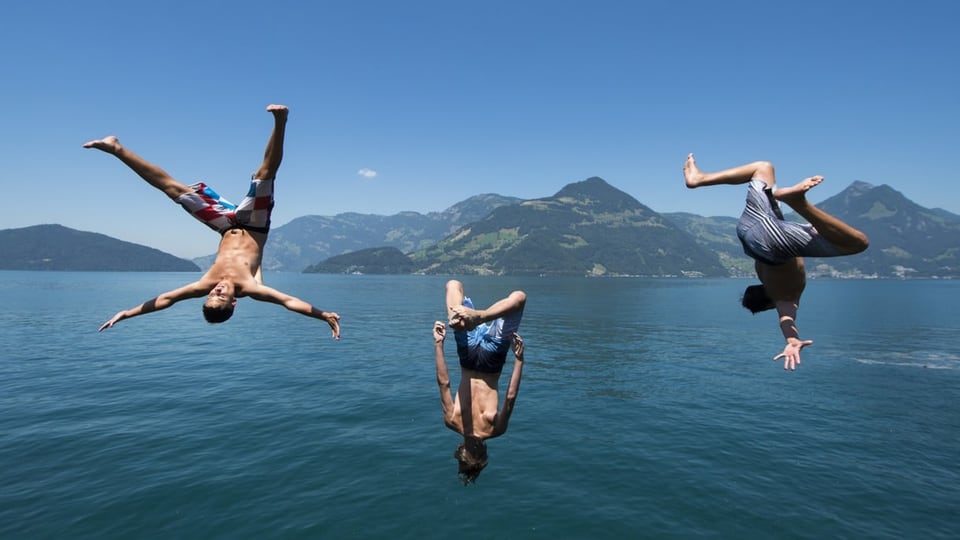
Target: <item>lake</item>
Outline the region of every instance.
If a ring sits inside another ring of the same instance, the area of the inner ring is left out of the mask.
[[[960,318],[958,281],[813,280],[808,285],[797,321],[803,338],[815,340],[795,373],[770,360],[783,346],[774,314],[751,315],[737,304],[746,280],[461,277],[476,304],[487,305],[518,288],[529,295],[521,330],[527,347],[524,379],[508,434],[489,442],[490,464],[473,486],[460,485],[452,452],[461,439],[443,426],[433,363],[432,322],[444,318],[443,277],[267,274],[266,283],[342,315],[342,341],[334,342],[325,323],[244,298],[227,324],[207,325],[197,299],[96,332],[112,314],[199,277],[188,273],[82,273],[0,272],[0,538],[873,538],[955,538],[960,527]],[[459,377],[452,338],[445,348],[454,386]],[[504,390],[512,360],[500,382]]]

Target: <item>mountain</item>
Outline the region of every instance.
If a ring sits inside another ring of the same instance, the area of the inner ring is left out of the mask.
[[[678,212],[679,213],[664,213],[664,217],[673,222],[681,229],[692,235],[697,243],[703,247],[717,254],[721,263],[727,270],[730,277],[753,277],[755,273],[753,260],[745,254],[737,236],[736,230],[738,218],[723,216],[705,217],[694,214]]]
[[[493,194],[481,194],[462,201],[441,212],[423,214],[416,212],[403,212],[389,216],[354,213],[343,213],[332,216],[303,216],[271,231],[262,264],[265,271],[301,271],[305,268],[333,256],[373,247],[395,247],[404,252],[411,252],[428,247],[464,225],[480,219],[497,207],[518,203],[521,199]],[[209,267],[215,257],[211,255],[193,260],[202,267]]]
[[[862,231],[870,238],[871,246],[866,252],[848,257],[808,258],[806,267],[812,277],[960,277],[960,216],[939,208],[929,209],[922,207],[887,185],[876,186],[858,180],[836,195],[816,204],[821,209]],[[684,213],[664,214],[680,227],[694,236],[699,244],[717,253],[731,276],[748,277],[754,276],[753,261],[744,254],[736,235],[737,218],[721,217],[705,217]],[[803,222],[803,218],[794,213],[788,213],[785,219]]]
[[[349,273],[368,274],[409,274],[415,271],[414,264],[409,257],[396,248],[392,247],[383,247],[379,248],[370,248],[331,257],[320,263],[307,267],[303,273],[330,273],[345,274]]]
[[[600,178],[595,177],[567,185],[553,196],[496,208],[483,219],[468,225],[433,246],[410,254],[421,273],[631,276],[703,275],[708,276],[727,275],[716,254],[697,244],[693,237],[662,216]]]
[[[917,204],[887,185],[876,186],[858,180],[838,194],[821,202],[816,206],[864,232],[869,238],[871,245],[866,252],[848,257],[811,259],[807,266],[812,275],[832,276],[841,273],[859,273],[881,277],[960,277],[960,217],[941,209],[928,209]],[[800,219],[795,216],[787,216],[791,219]]]
[[[185,260],[152,248],[119,240],[100,234],[75,230],[59,225],[38,225],[24,228],[0,230],[0,270],[112,271],[200,271],[199,267],[191,261]]]
[[[414,263],[413,272],[557,275],[656,275],[753,276],[753,261],[744,255],[735,234],[737,217],[705,217],[687,213],[659,214],[597,177],[565,186],[553,196],[529,201],[492,194],[474,196],[439,213],[402,212],[391,216],[346,213],[331,217],[305,216],[273,231],[265,253],[264,270],[294,270],[359,250],[369,250],[316,267],[312,271],[377,273],[406,271],[406,264],[394,251],[369,249],[392,247]],[[960,278],[960,216],[939,208],[923,208],[886,184],[877,186],[858,181],[816,206],[867,233],[872,245],[865,253],[844,257],[807,259],[807,269],[811,277]],[[199,270],[195,265],[157,250],[54,224],[0,231],[0,269],[113,270]],[[198,259],[208,267],[214,256]],[[797,215],[786,218],[801,221]]]

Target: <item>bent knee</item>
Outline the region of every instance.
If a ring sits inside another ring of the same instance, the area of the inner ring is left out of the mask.
[[[857,231],[857,233],[852,236],[849,242],[841,248],[844,255],[850,255],[860,253],[866,250],[869,246],[869,239],[864,233]]]
[[[526,293],[520,290],[517,290],[510,293],[510,297],[517,301],[521,306],[525,305],[526,297]]]
[[[867,236],[861,232],[857,236],[856,242],[854,247],[857,250],[853,253],[859,253],[865,251],[869,246],[870,242]]]
[[[754,169],[753,178],[763,181],[771,185],[775,180],[775,171],[774,164],[769,161],[758,161],[753,163]]]

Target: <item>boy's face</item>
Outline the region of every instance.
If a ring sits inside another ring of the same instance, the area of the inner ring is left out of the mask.
[[[229,282],[224,281],[219,283],[208,293],[206,301],[204,305],[211,308],[218,309],[227,306],[235,306],[237,302],[234,292],[233,284]]]

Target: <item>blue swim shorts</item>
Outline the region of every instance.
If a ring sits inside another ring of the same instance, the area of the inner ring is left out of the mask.
[[[485,373],[500,373],[505,363],[507,355],[511,348],[514,335],[519,328],[523,313],[522,309],[510,313],[503,317],[480,325],[469,331],[456,331],[454,334],[461,367]],[[471,298],[465,298],[462,305],[473,309]]]

